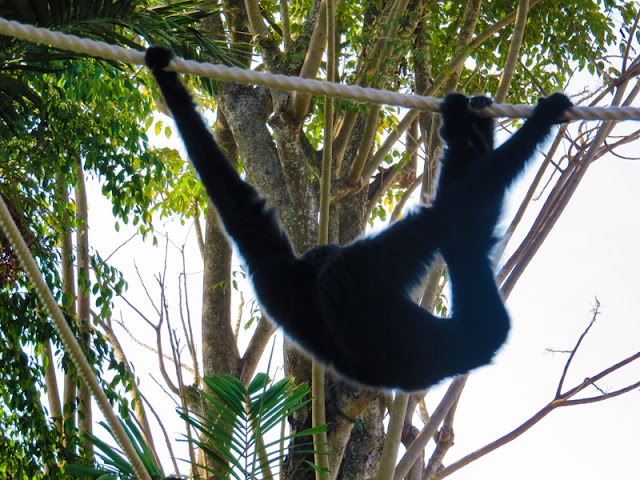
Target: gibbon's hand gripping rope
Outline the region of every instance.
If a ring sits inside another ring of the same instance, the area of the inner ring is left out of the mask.
[[[26,272],[39,297],[51,318],[64,346],[66,352],[70,354],[81,378],[87,385],[109,425],[115,438],[129,460],[138,479],[143,480],[152,480],[124,429],[114,412],[105,394],[101,388],[90,366],[49,288],[42,278],[42,274],[12,218],[2,197],[0,195],[0,227],[11,243],[19,260]]]
[[[414,109],[438,112],[441,100],[434,97],[404,94],[390,91],[302,78],[264,72],[259,72],[221,65],[174,58],[167,69],[176,71],[245,84],[254,84],[285,91],[295,91],[344,99],[367,103],[395,105]],[[96,57],[128,63],[144,65],[144,52],[76,36],[4,19],[0,16],[0,34],[18,38]],[[575,107],[567,110],[564,120],[576,120],[580,119],[595,120],[640,120],[640,108],[628,107]],[[487,115],[493,117],[530,117],[534,107],[523,105],[493,104],[481,110]]]

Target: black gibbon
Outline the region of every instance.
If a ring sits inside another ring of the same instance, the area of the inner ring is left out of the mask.
[[[489,255],[494,243],[494,232],[505,190],[572,103],[559,93],[540,100],[531,118],[500,148],[493,150],[494,120],[478,115],[473,108],[491,103],[483,97],[468,98],[459,94],[447,95],[441,108],[442,122],[441,136],[447,144],[436,197],[431,208],[423,206],[376,235],[364,237],[346,246],[330,245],[315,247],[297,258],[274,213],[252,186],[243,181],[225,158],[176,73],[163,70],[173,57],[169,50],[153,46],[146,52],[146,62],[155,76],[192,160],[227,232],[247,264],[259,302],[270,318],[307,352],[348,379],[367,386],[413,391],[423,389],[441,380],[489,363],[497,349],[504,343],[509,329],[509,318],[495,284]],[[408,295],[412,288],[419,284],[433,255],[439,249],[448,265],[452,287],[452,318],[438,318],[418,306]]]

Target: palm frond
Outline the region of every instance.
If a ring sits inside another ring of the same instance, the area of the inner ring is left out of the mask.
[[[199,22],[204,18],[218,11],[220,6],[212,3],[204,4],[198,0],[181,0],[167,4],[142,0],[104,0],[97,2],[90,0],[50,0],[34,2],[0,1],[0,16],[5,18],[128,47],[142,51],[149,45],[162,45],[171,49],[182,57],[238,65],[229,53],[231,46],[211,40],[212,35],[200,28]],[[68,68],[71,60],[83,59],[82,55],[8,37],[0,36],[0,115],[0,120],[14,132],[23,131],[30,117],[20,112],[38,111],[42,119],[46,117],[38,94],[29,84],[26,73],[45,73]],[[202,81],[202,86],[212,94],[215,90],[215,82],[206,79]],[[117,70],[123,70],[130,67],[114,62],[108,62]],[[26,105],[24,109],[19,108],[22,103]]]
[[[217,468],[202,467],[218,478],[234,478],[238,479],[269,478],[276,466],[295,455],[314,453],[311,435],[316,431],[325,430],[327,425],[280,437],[273,431],[274,427],[279,426],[286,418],[309,402],[310,389],[307,384],[294,385],[293,379],[287,378],[273,384],[267,375],[259,373],[247,388],[234,376],[204,377],[208,392],[200,391],[196,403],[202,407],[200,411],[181,412],[181,416],[201,435],[198,439],[190,439],[201,449]],[[279,449],[281,442],[287,442],[300,437],[309,437],[309,441],[297,444],[295,450],[289,449],[282,455]],[[329,454],[325,451],[319,453]]]
[[[67,465],[65,469],[66,474],[105,479],[124,480],[137,478],[131,465],[123,453],[104,441],[86,432],[85,435],[97,449],[96,455],[102,460],[103,465],[94,467],[85,465],[75,464]],[[130,417],[124,420],[120,419],[125,431],[149,475],[153,478],[163,478],[164,474],[155,457],[147,445],[142,434]],[[106,423],[100,422],[101,426],[115,439],[112,431]]]

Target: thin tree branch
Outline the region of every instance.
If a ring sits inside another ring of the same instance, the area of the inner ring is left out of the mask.
[[[265,24],[263,20],[259,3],[259,0],[245,0],[244,2],[249,22],[249,26],[254,37],[261,37],[269,39],[272,39],[271,33]]]
[[[422,453],[427,443],[434,435],[447,414],[457,400],[466,382],[468,375],[462,375],[455,378],[450,385],[445,395],[436,409],[433,413],[429,421],[409,448],[397,466],[395,471],[394,480],[402,480],[406,476],[413,465]]]
[[[259,323],[241,360],[242,367],[241,371],[240,380],[246,387],[253,377],[257,365],[269,341],[276,329],[274,325],[263,316]]]
[[[525,32],[529,7],[529,0],[519,0],[516,12],[516,19],[507,57],[505,65],[495,96],[496,103],[504,103],[519,60],[521,47]]]
[[[434,80],[432,85],[425,91],[420,94],[430,96],[435,94],[450,76],[462,66],[472,51],[504,27],[516,19],[517,10],[515,10],[502,19],[486,29],[475,37],[469,44],[461,48],[460,52],[457,54]],[[365,179],[370,178],[377,169],[389,151],[400,137],[409,127],[413,121],[418,116],[420,112],[416,110],[410,110],[378,149],[371,160],[367,164],[364,168],[361,176]],[[530,0],[529,9],[530,10],[542,0]]]
[[[595,137],[575,168],[566,178],[566,182],[561,185],[559,180],[555,188],[556,196],[552,193],[542,209],[529,233],[512,257],[519,260],[514,266],[511,258],[507,263],[513,266],[509,272],[503,269],[500,273],[500,278],[505,278],[501,288],[501,295],[506,299],[542,243],[557,221],[592,162],[597,158],[600,148],[615,125],[616,121],[603,121],[600,126]],[[616,87],[617,91],[611,104],[617,106],[621,104],[627,82],[623,82]],[[637,81],[634,89],[625,100],[625,104],[633,100],[640,91],[640,81]],[[561,180],[565,177],[563,173]]]
[[[327,2],[332,3],[332,8],[338,0],[322,0],[318,14],[317,19],[307,50],[304,62],[299,75],[302,78],[315,78],[320,68],[327,43]],[[310,94],[301,92],[293,92],[288,110],[288,115],[295,119],[302,120],[308,113],[312,96]],[[324,134],[333,135],[333,131]],[[332,17],[331,21],[335,20]]]
[[[596,297],[596,304],[593,310],[593,315],[591,320],[579,338],[571,352],[567,361],[565,364],[561,377],[558,383],[558,387],[556,393],[556,397],[560,396],[564,382],[570,366],[575,355],[583,340],[586,336],[595,322],[599,313],[599,309],[600,303]]]
[[[507,434],[469,454],[442,470],[437,476],[438,480],[448,476],[472,462],[510,442],[522,435],[556,408],[597,402],[616,397],[640,387],[640,381],[610,393],[605,393],[597,397],[569,400],[574,396],[590,386],[594,386],[597,381],[633,362],[640,359],[640,351],[623,360],[592,377],[585,379],[582,383],[565,393],[556,393],[555,398],[521,425]],[[574,350],[578,348],[585,333],[584,331]],[[565,376],[564,371],[559,383],[563,383]]]
[[[317,245],[327,245],[329,240],[329,226],[331,173],[333,157],[332,152],[334,121],[333,98],[325,96],[324,134],[325,132],[322,162],[322,172],[321,176],[318,237]],[[312,427],[317,427],[326,424],[325,399],[325,367],[314,358],[312,362]],[[326,5],[325,16],[326,21],[327,57],[327,73],[328,81],[335,81],[336,73],[335,5],[333,0],[325,0]],[[318,468],[315,471],[316,480],[328,479],[330,465],[328,456],[322,452],[323,446],[327,444],[327,433],[324,429],[313,434],[314,460]]]
[[[147,405],[150,410],[154,416],[163,434],[166,445],[174,468],[174,472],[178,475],[180,475],[180,472],[172,446],[171,440],[164,425],[156,411],[153,406],[144,395],[140,393],[141,398]]]
[[[282,34],[284,45],[285,54],[289,51],[292,45],[292,42],[290,30],[290,21],[288,4],[288,0],[280,0],[280,9],[282,29]]]
[[[374,480],[391,480],[394,474],[396,461],[401,440],[402,432],[406,415],[408,401],[410,394],[398,390],[390,413],[390,419],[387,434],[385,438],[383,449],[380,460],[380,465]]]
[[[391,215],[390,222],[396,221],[400,216],[406,204],[409,200],[414,191],[421,185],[424,178],[424,173],[420,174],[404,192],[401,198],[393,210]]]
[[[616,397],[629,392],[636,389],[636,388],[640,388],[640,380],[638,382],[613,392],[605,393],[599,396],[595,397],[591,397],[566,401],[560,406],[570,406],[587,404],[599,402],[605,400]]]

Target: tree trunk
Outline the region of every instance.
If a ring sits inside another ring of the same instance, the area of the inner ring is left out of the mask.
[[[88,219],[88,210],[84,171],[80,160],[78,158],[76,166],[76,196],[77,230],[78,274],[78,319],[82,341],[87,345],[90,341],[90,289],[89,266]],[[86,384],[82,383],[79,387],[78,397],[79,401],[79,429],[82,434],[92,434],[92,419],[91,394]],[[93,456],[93,443],[86,436],[83,441],[87,459],[91,460]]]

